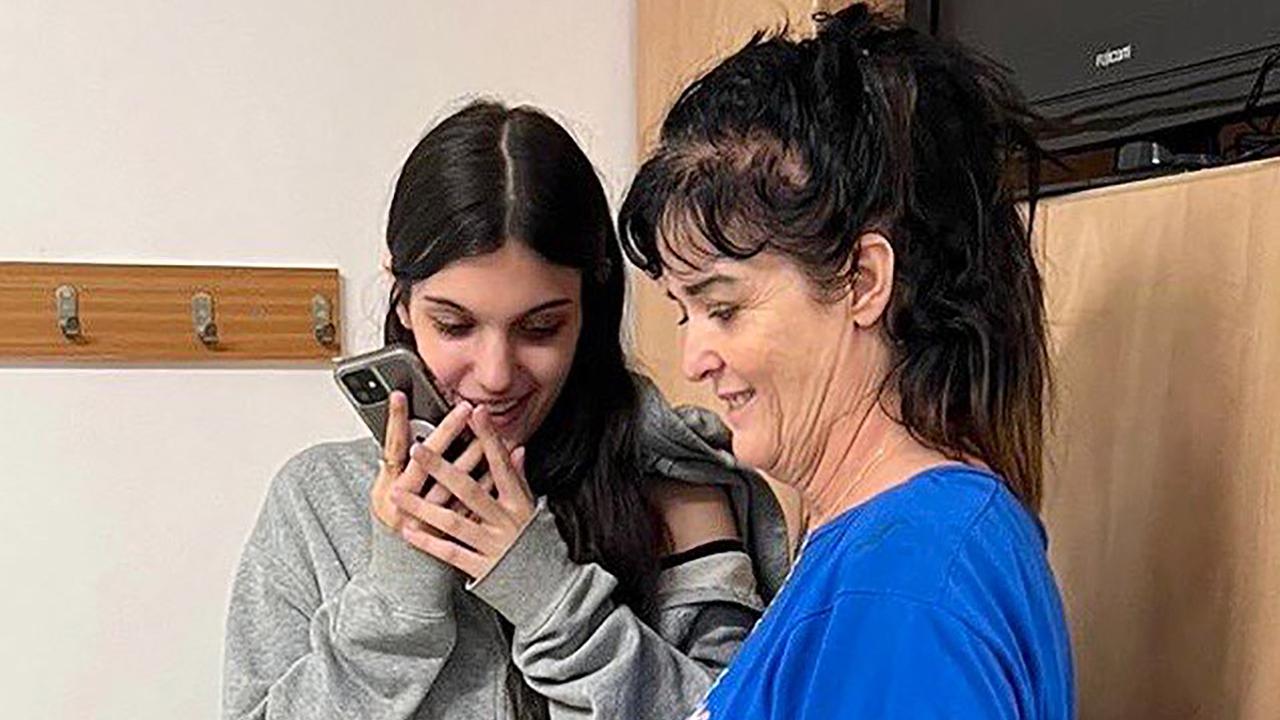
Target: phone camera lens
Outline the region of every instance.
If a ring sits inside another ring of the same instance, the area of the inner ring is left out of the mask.
[[[389,392],[383,383],[372,370],[366,368],[347,373],[342,377],[342,381],[350,391],[357,401],[363,404],[373,404],[385,401],[388,397]]]

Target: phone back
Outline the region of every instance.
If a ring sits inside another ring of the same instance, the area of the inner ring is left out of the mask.
[[[435,388],[427,371],[415,353],[407,348],[393,345],[376,351],[336,361],[334,372],[339,387],[381,444],[385,444],[385,430],[389,409],[389,391],[396,390],[404,392],[409,398],[410,415],[412,419],[425,421],[433,427],[439,423],[448,412],[449,407]],[[352,380],[345,380],[349,375],[364,380],[353,390]],[[381,387],[369,387],[368,382],[377,382]],[[415,434],[422,434],[422,429],[415,424]]]

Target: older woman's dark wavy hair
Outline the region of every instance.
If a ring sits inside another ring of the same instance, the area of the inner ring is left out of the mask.
[[[643,492],[634,426],[639,399],[637,386],[628,369],[620,337],[625,287],[625,266],[602,185],[588,159],[567,132],[544,113],[529,107],[508,108],[493,102],[475,102],[439,123],[418,143],[403,166],[390,207],[387,235],[394,281],[385,326],[385,341],[415,347],[412,332],[402,325],[394,308],[408,299],[411,286],[457,260],[497,251],[505,242],[521,242],[551,263],[582,271],[582,329],[568,377],[550,413],[528,443],[526,474],[536,494],[546,495],[575,562],[598,562],[620,581],[614,597],[646,618],[659,568],[659,530]],[[508,685],[521,718],[546,717],[545,701],[524,684],[521,673],[511,670]]]
[[[766,250],[788,257],[804,270],[819,297],[830,301],[851,291],[860,234],[873,229],[888,237],[895,254],[894,288],[883,324],[894,362],[886,383],[900,398],[900,419],[917,439],[953,458],[975,457],[990,465],[1029,509],[1038,510],[1041,495],[1043,414],[1049,376],[1041,280],[1027,233],[1006,180],[1007,161],[1017,152],[1027,152],[1033,168],[1038,156],[1031,129],[1034,119],[1000,69],[964,49],[882,21],[858,4],[833,16],[819,16],[819,33],[812,40],[760,35],[685,90],[663,123],[660,146],[641,168],[622,206],[619,223],[629,258],[655,278],[663,274],[663,253],[688,262],[710,252],[744,260]],[[701,241],[681,243],[693,230]]]

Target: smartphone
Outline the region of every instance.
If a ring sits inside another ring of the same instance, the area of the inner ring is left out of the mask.
[[[391,345],[383,349],[334,361],[334,376],[343,393],[378,441],[385,448],[385,435],[391,392],[398,390],[405,393],[409,401],[411,442],[423,442],[450,411],[450,406],[438,390],[430,374],[414,351],[402,345]],[[464,430],[443,454],[446,460],[455,460],[466,449],[473,437],[469,430]],[[471,473],[484,472],[482,464]]]

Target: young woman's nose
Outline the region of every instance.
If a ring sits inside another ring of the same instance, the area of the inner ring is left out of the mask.
[[[485,393],[491,397],[500,396],[507,392],[511,387],[514,376],[514,348],[505,334],[491,333],[480,344],[479,354],[474,363],[473,370],[476,382]]]

